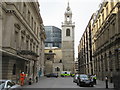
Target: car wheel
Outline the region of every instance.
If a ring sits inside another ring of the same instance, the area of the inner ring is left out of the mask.
[[[79,85],[78,82],[77,85]]]
[[[79,82],[79,86],[82,87],[84,85],[80,83]]]
[[[93,83],[92,85],[89,86],[93,87]]]
[[[79,85],[81,84],[77,83],[78,86],[81,86]]]
[[[83,87],[81,86],[83,85],[79,84],[80,87]]]

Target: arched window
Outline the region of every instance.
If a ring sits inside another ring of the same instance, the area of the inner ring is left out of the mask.
[[[52,50],[49,50],[49,53],[52,53]]]
[[[16,75],[16,64],[14,64],[13,67],[13,72],[12,70],[13,75]]]
[[[66,32],[66,36],[70,36],[70,29],[67,29]]]
[[[60,68],[58,67],[54,69],[56,70],[54,71],[60,71]]]
[[[59,63],[62,63],[62,60],[60,60]]]

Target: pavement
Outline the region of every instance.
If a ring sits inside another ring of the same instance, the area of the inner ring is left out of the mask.
[[[106,88],[106,84],[105,81],[97,80],[97,85],[94,85],[98,88],[102,88],[100,87],[105,88]],[[113,83],[108,83],[108,88],[114,88],[114,87]]]
[[[73,78],[71,77],[66,77],[62,78],[64,77],[54,78],[55,77],[51,78],[41,77],[37,83],[33,83],[32,85],[25,85],[21,88],[30,88],[28,89],[33,88],[64,88],[62,89],[67,88],[72,88],[70,89],[75,88],[73,89],[77,88],[75,89],[79,88],[79,90],[106,90],[105,81],[103,81],[97,80],[97,85],[94,85],[94,87],[80,87],[75,83],[73,83]],[[115,90],[113,88],[113,84],[112,83],[108,83],[108,87],[109,89],[107,90]]]

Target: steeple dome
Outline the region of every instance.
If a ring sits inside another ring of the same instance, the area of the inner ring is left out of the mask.
[[[68,5],[66,9],[65,14],[72,14],[72,13],[71,9],[69,5],[69,1],[68,4]]]
[[[72,22],[72,13],[71,9],[69,5],[69,1],[68,4],[68,6],[67,7],[64,15],[65,17],[65,23],[67,24],[71,24]]]

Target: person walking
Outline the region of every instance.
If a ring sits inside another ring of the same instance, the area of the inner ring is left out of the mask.
[[[42,72],[41,71],[40,69],[38,73],[39,79],[40,77]]]
[[[36,84],[38,81],[38,76],[36,76]]]
[[[108,89],[108,77],[107,76],[105,77],[106,89]]]
[[[28,83],[30,86],[32,83],[32,79],[30,77]]]
[[[23,86],[24,84],[24,82],[26,74],[25,75],[23,71],[21,74],[20,72],[20,85]]]
[[[97,84],[96,81],[97,77],[96,79],[96,75],[93,76],[93,81],[95,85]]]

